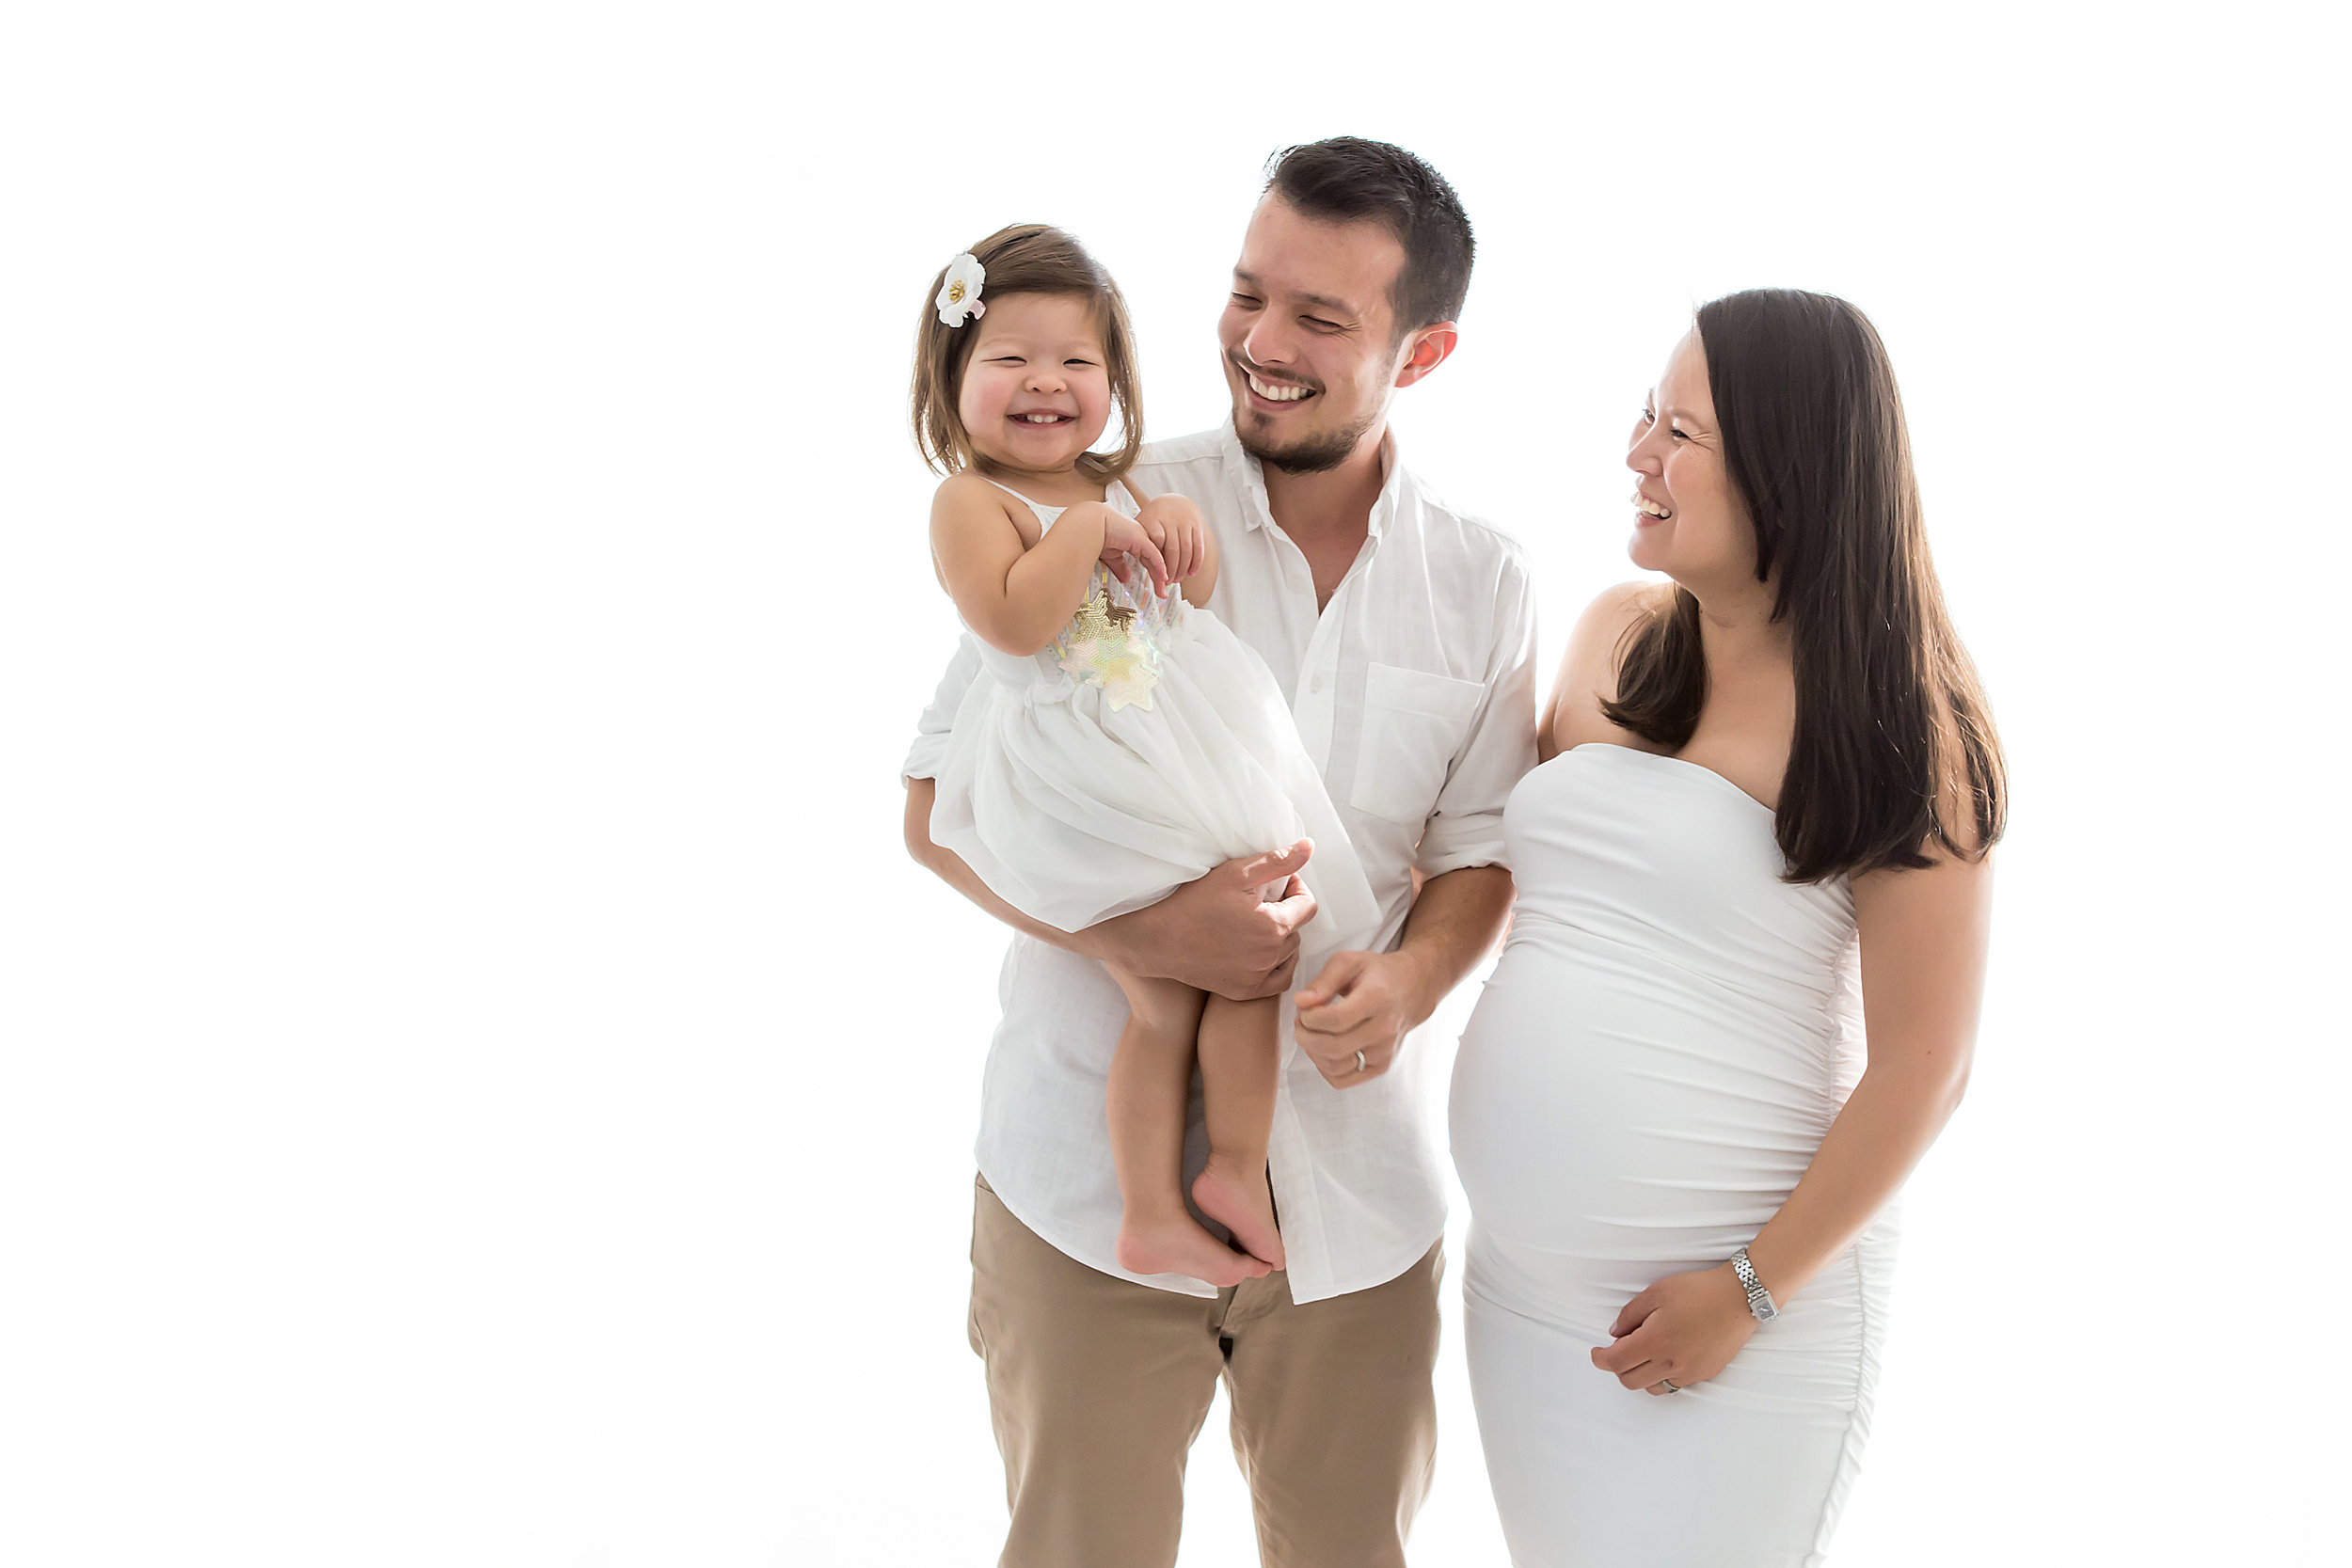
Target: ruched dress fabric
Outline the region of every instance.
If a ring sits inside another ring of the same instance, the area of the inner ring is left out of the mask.
[[[1098,567],[1089,593],[1129,617],[1123,646],[1134,661],[1073,658],[1089,645],[1084,609],[1054,644],[1030,657],[1009,654],[976,637],[984,669],[957,711],[947,755],[939,771],[930,830],[933,842],[959,854],[994,893],[1032,917],[1068,932],[1148,906],[1225,861],[1313,839],[1314,850],[1301,876],[1318,902],[1318,914],[1302,932],[1301,974],[1313,974],[1329,954],[1372,939],[1379,914],[1363,870],[1279,689],[1262,658],[1210,612],[1173,594],[1156,605],[1139,568],[1132,590]],[[1010,490],[1049,531],[1064,509],[1041,505]],[[1123,486],[1112,485],[1105,499],[1128,516],[1138,509]]]
[[[1504,825],[1518,897],[1506,946],[1463,1035],[1450,1101],[1454,1155],[1472,1211],[1465,1282],[1467,1351],[1474,1401],[1503,1531],[1518,1568],[1787,1568],[1822,1562],[1867,1436],[1898,1225],[1890,1209],[1750,1338],[1720,1376],[1662,1397],[1629,1389],[1590,1361],[1626,1302],[1663,1275],[1720,1264],[1769,1222],[1802,1177],[1866,1064],[1856,935],[1849,884],[1784,882],[1772,812],[1709,768],[1619,746],[1587,743],[1531,771],[1509,798]]]

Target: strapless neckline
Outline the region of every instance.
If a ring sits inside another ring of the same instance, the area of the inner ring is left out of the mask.
[[[1776,817],[1777,812],[1715,769],[1682,758],[1645,751],[1614,742],[1587,741],[1558,754],[1565,758],[1581,752],[1600,751],[1619,752],[1692,770],[1705,775],[1756,809]]]

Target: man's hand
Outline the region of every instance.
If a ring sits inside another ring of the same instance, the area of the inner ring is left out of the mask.
[[[1426,964],[1409,946],[1383,954],[1351,951],[1335,954],[1296,999],[1295,1038],[1302,1050],[1333,1086],[1346,1089],[1382,1075],[1392,1066],[1406,1034],[1429,1018],[1443,991],[1433,987]]]
[[[1368,1082],[1390,1069],[1407,1033],[1426,1021],[1443,998],[1492,947],[1502,927],[1514,895],[1509,873],[1501,866],[1480,865],[1445,871],[1419,884],[1399,947],[1389,953],[1351,951],[1335,954],[1296,998],[1295,1039],[1329,1083],[1342,1089]]]
[[[1298,930],[1315,914],[1315,901],[1295,874],[1311,858],[1311,841],[1302,840],[1289,848],[1225,863],[1151,907],[1101,923],[1079,934],[1073,945],[1081,952],[1140,976],[1168,978],[1238,1001],[1279,994],[1288,990],[1298,956]],[[1275,882],[1285,884],[1280,900],[1263,902],[1259,889]]]

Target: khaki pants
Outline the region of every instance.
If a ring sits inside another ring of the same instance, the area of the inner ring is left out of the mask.
[[[1121,1281],[1074,1261],[1022,1226],[981,1180],[976,1196],[971,1342],[983,1359],[1012,1516],[1002,1568],[1168,1568],[1177,1556],[1186,1458],[1223,1377],[1231,1398],[1232,1448],[1252,1490],[1262,1561],[1269,1568],[1402,1568],[1406,1532],[1429,1488],[1436,1439],[1432,1371],[1438,1341],[1438,1293],[1442,1243],[1395,1280],[1299,1307],[1280,1273],[1223,1291],[1212,1301]]]

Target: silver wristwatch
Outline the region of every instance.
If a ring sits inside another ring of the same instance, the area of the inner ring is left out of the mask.
[[[1750,1259],[1747,1246],[1743,1245],[1735,1252],[1730,1260],[1740,1282],[1746,1294],[1751,1312],[1759,1323],[1768,1323],[1778,1315],[1778,1309],[1769,1292],[1762,1285]]]

